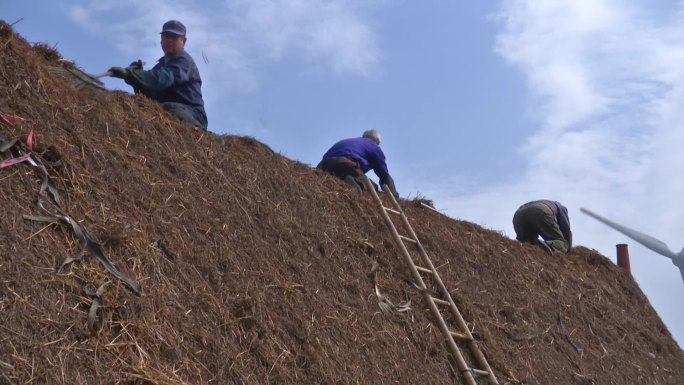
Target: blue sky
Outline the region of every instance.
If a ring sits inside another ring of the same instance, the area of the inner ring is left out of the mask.
[[[0,1],[0,18],[10,23],[20,20],[14,28],[29,41],[46,43],[87,71],[97,73],[141,59],[151,67],[161,55],[158,33],[164,21],[177,18],[188,26],[187,51],[193,55],[201,71],[210,131],[253,136],[288,157],[314,166],[328,147],[339,139],[360,135],[367,127],[380,130],[389,168],[403,197],[425,196],[451,217],[467,220],[514,237],[511,220],[515,208],[530,200],[546,198],[562,201],[569,209],[575,244],[593,248],[615,260],[615,244],[629,243],[633,275],[677,340],[684,342],[684,282],[673,263],[579,212],[580,206],[664,241],[675,251],[684,245],[684,211],[681,207],[684,127],[684,2],[661,0],[602,0],[563,2],[528,0],[491,1],[291,0],[243,0],[203,1],[201,7],[177,0]],[[119,79],[105,82],[110,89],[127,89]]]

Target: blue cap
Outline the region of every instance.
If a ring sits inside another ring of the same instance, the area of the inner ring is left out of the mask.
[[[171,33],[178,35],[183,36],[187,35],[186,34],[186,27],[179,21],[175,20],[171,20],[164,23],[161,34],[166,32]]]

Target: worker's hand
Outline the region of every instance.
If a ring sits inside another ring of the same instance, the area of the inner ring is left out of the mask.
[[[112,67],[107,71],[109,72],[111,77],[119,78],[121,79],[125,79],[129,77],[129,70],[125,68],[121,67]]]
[[[132,70],[142,70],[144,65],[144,63],[140,59],[136,61],[133,61],[127,68],[131,69]]]

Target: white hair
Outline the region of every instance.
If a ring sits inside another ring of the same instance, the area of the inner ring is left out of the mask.
[[[380,144],[381,139],[381,135],[380,134],[377,130],[373,129],[369,129],[364,132],[362,136],[365,138],[368,138],[372,140],[378,144]]]

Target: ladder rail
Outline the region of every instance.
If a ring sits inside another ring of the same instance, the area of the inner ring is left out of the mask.
[[[396,210],[400,212],[400,216],[405,227],[408,231],[410,235],[416,242],[415,244],[422,258],[423,262],[428,265],[429,269],[433,271],[433,278],[437,283],[442,293],[450,304],[450,308],[456,319],[457,324],[465,333],[468,337],[467,343],[471,351],[474,355],[478,365],[490,373],[490,379],[494,384],[498,383],[486,359],[474,340],[467,324],[452,298],[449,292],[441,279],[434,266],[424,249],[403,211],[395,198],[392,194],[386,194],[388,195]],[[382,185],[384,191],[389,191],[387,185]]]
[[[395,242],[401,250],[402,254],[414,280],[419,283],[421,288],[426,288],[425,284],[422,277],[416,268],[405,245],[404,244],[391,219],[385,210],[382,201],[373,187],[367,179],[366,187],[371,191],[374,198],[378,204],[382,207],[381,214],[391,232]],[[468,372],[469,368],[464,359],[453,338],[436,305],[429,294],[424,291],[420,291],[429,307],[431,312],[436,319],[439,327],[443,335],[448,336],[447,341],[450,351],[457,363],[459,372],[463,373]],[[477,385],[472,376],[464,376],[468,385]]]
[[[473,373],[487,377],[491,384],[498,385],[498,382],[484,356],[478,347],[465,321],[459,311],[430,259],[421,244],[403,211],[392,194],[388,194],[394,206],[394,210],[386,207],[368,178],[366,176],[365,181],[366,188],[370,191],[373,198],[380,207],[381,214],[395,241],[413,278],[422,289],[427,289],[420,270],[430,270],[432,277],[439,287],[447,301],[435,299],[428,290],[420,290],[446,341],[450,351],[456,362],[459,370],[468,385],[477,385],[474,378]],[[413,242],[420,254],[423,263],[427,265],[427,269],[417,267],[403,241],[404,237],[399,234],[392,220],[388,215],[388,211],[400,216],[405,227],[409,232]],[[481,370],[470,368],[465,361],[453,336],[464,336],[469,349],[480,367],[486,370]],[[448,302],[450,309],[463,333],[456,333],[450,330],[439,310],[436,301]],[[387,185],[381,186],[385,191],[389,191]]]

